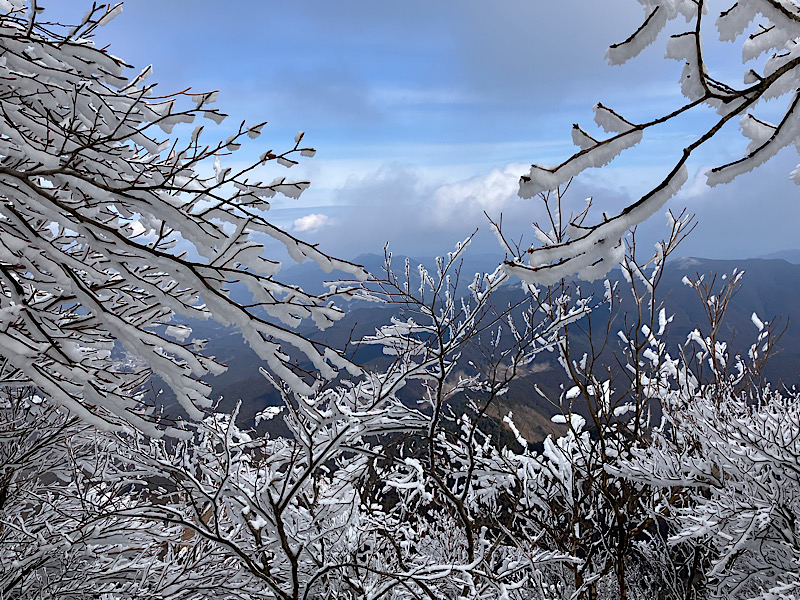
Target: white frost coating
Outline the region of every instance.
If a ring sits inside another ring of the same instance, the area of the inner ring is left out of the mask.
[[[673,321],[675,315],[673,315],[668,318],[666,316],[666,311],[663,307],[658,314],[658,319],[659,327],[657,336],[661,337],[660,336],[664,335],[667,325]]]
[[[755,70],[749,69],[743,76],[743,84],[748,85],[757,84],[761,78]]]
[[[599,168],[609,163],[622,152],[638,144],[642,139],[643,132],[639,130],[630,130],[596,144],[584,150],[570,160],[554,169],[533,164],[527,176],[523,177],[520,183],[519,195],[523,198],[531,198],[543,191],[556,189],[571,178],[589,168]]]
[[[642,356],[645,360],[649,360],[653,366],[658,366],[660,359],[659,355],[652,350],[654,349],[647,347],[642,354]]]
[[[768,23],[767,28],[773,26],[780,30],[786,30],[786,39],[792,39],[797,37],[798,22],[796,17],[800,16],[797,3],[793,0],[777,0],[773,1],[755,0],[743,0],[736,3],[734,7],[726,14],[722,13],[717,22],[717,26],[720,33],[720,39],[724,41],[732,41],[745,32],[757,15],[761,14]],[[783,10],[796,16],[792,18],[784,14]],[[774,48],[781,51],[785,46],[781,45]],[[756,33],[761,33],[764,29],[760,28]],[[766,42],[755,42],[759,44]]]
[[[583,150],[587,149],[597,144],[597,140],[593,138],[586,132],[576,124],[572,127],[572,137],[573,143]]]
[[[760,319],[754,311],[751,316],[751,320],[752,322],[759,331],[763,330],[765,326],[763,322]]]
[[[586,423],[585,419],[581,415],[573,412],[570,416],[570,424],[573,430],[580,433],[583,429]]]
[[[612,133],[622,133],[627,132],[633,129],[635,125],[629,122],[616,112],[600,103],[597,103],[594,107],[594,120],[605,132]]]
[[[758,10],[758,3],[748,0],[744,0],[735,3],[729,10],[719,16],[716,23],[719,35],[721,41],[733,41],[743,34],[750,24],[756,17]]]
[[[181,325],[168,325],[165,332],[167,336],[175,338],[182,342],[192,333],[192,329],[189,327]]]
[[[697,44],[696,37],[694,32],[687,32],[680,34],[671,36],[666,46],[665,58],[672,59],[682,62],[686,61],[695,64],[697,63]]]
[[[641,223],[660,209],[668,199],[675,195],[689,177],[685,165],[677,169],[673,175],[647,197],[626,211],[590,229],[584,236],[575,238],[563,244],[534,248],[528,251],[529,265],[504,263],[503,268],[510,275],[517,276],[525,282],[533,284],[551,285],[570,275],[577,273],[591,281],[603,277],[624,255],[624,249],[621,244],[621,240],[628,230]]]
[[[644,10],[644,20],[641,26],[625,41],[611,46],[605,55],[610,64],[620,65],[640,53],[646,47],[653,43],[668,21],[682,15],[688,22],[697,16],[697,4],[691,0],[638,0]],[[708,6],[704,6],[705,13]]]
[[[636,411],[636,407],[631,404],[623,404],[623,405],[615,407],[613,411],[613,415],[617,418],[621,417],[629,413]]]
[[[703,97],[706,91],[701,82],[701,75],[696,62],[686,62],[683,66],[680,79],[681,93],[687,98],[691,100],[696,100]],[[718,108],[720,103],[712,99],[708,101],[708,104]]]
[[[743,135],[751,140],[747,147],[747,152],[751,153],[760,146],[768,142],[775,133],[777,127],[770,123],[759,119],[750,114],[745,114],[740,121],[740,128]]]
[[[268,407],[257,413],[254,418],[256,426],[262,421],[271,420],[282,412],[284,407],[276,406]]]
[[[222,123],[225,119],[228,116],[215,110],[207,110],[203,112],[203,116],[213,121],[218,125]]]
[[[556,167],[545,165],[537,165],[533,164],[527,176],[527,182],[525,176],[521,180],[519,194],[521,198],[529,199],[543,191],[557,189],[567,178],[562,179],[559,175]]]
[[[121,2],[106,12],[97,22],[97,26],[104,26],[107,24],[122,12],[123,8]]]
[[[612,267],[623,262],[625,255],[625,247],[621,240],[600,258],[591,264],[577,271],[577,276],[586,281],[594,281],[604,278]]]
[[[529,448],[528,447],[528,442],[520,432],[513,421],[513,416],[511,412],[503,418],[503,422],[509,427],[518,443],[525,449]]]
[[[551,422],[558,424],[566,424],[569,422],[571,429],[578,433],[582,431],[586,423],[585,418],[576,413],[571,413],[567,415],[563,414],[556,414],[551,417]]]
[[[196,103],[196,108],[200,109],[199,108],[207,104],[212,104],[217,102],[219,95],[219,91],[214,91],[205,93],[192,95],[191,100]]]
[[[712,187],[722,183],[728,183],[740,175],[749,171],[761,165],[774,156],[780,149],[791,144],[795,143],[800,133],[800,118],[798,118],[798,103],[800,103],[800,96],[796,93],[781,123],[768,143],[764,142],[743,158],[727,165],[710,170],[707,174],[707,184]]]
[[[666,25],[668,18],[667,10],[660,6],[645,6],[646,16],[643,25],[626,41],[611,46],[607,49],[606,58],[610,65],[620,65],[637,56],[647,47],[655,41],[660,33]]]
[[[783,50],[786,43],[786,39],[791,35],[790,32],[781,28],[774,24],[772,27],[758,31],[750,36],[742,45],[742,61],[746,63],[757,58],[763,54],[773,50]]]
[[[765,62],[763,73],[765,77],[773,76],[778,70],[783,68],[796,59],[800,52],[796,45],[789,45],[786,51],[774,54]],[[789,76],[788,78],[785,73],[776,82],[771,85],[767,95],[762,96],[765,98],[773,98],[784,94],[791,90],[794,82],[796,78]]]

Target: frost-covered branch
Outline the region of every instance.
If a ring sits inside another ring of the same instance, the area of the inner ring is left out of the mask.
[[[519,194],[524,198],[531,198],[542,192],[556,189],[586,169],[603,167],[626,150],[638,144],[649,130],[674,120],[701,105],[713,108],[720,116],[710,128],[697,132],[693,141],[684,148],[665,177],[637,200],[615,215],[604,214],[602,221],[591,225],[575,223],[565,239],[528,248],[526,263],[508,262],[505,269],[526,281],[547,284],[576,273],[588,280],[600,278],[619,261],[621,241],[626,232],[658,211],[686,182],[688,161],[697,149],[711,142],[730,121],[738,119],[743,135],[751,141],[744,156],[730,163],[714,167],[707,174],[707,183],[712,186],[728,182],[762,164],[785,146],[797,144],[800,127],[797,112],[798,97],[796,92],[800,62],[797,40],[800,35],[800,8],[794,0],[744,0],[719,13],[717,20],[720,41],[734,41],[743,37],[755,16],[760,15],[766,23],[759,26],[741,42],[743,60],[745,64],[770,51],[776,51],[765,63],[762,74],[747,68],[741,84],[728,84],[711,76],[706,61],[706,46],[701,37],[701,26],[708,12],[707,0],[684,0],[664,2],[660,0],[639,0],[645,11],[645,21],[628,39],[609,48],[607,58],[611,64],[622,64],[653,43],[668,22],[682,16],[692,25],[686,32],[670,36],[665,57],[683,62],[681,90],[688,102],[668,113],[636,124],[599,102],[595,107],[595,121],[610,137],[597,140],[575,124],[572,139],[581,150],[556,167],[533,165],[529,173],[521,178]],[[776,126],[756,116],[752,113],[767,101],[789,94],[793,95],[780,121]],[[790,176],[800,182],[799,168]]]
[[[130,65],[93,45],[90,34],[119,13],[119,6],[95,5],[73,29],[40,21],[42,7],[15,0],[0,7],[1,78],[0,95],[0,342],[4,385],[30,385],[89,422],[118,429],[125,419],[153,434],[160,434],[142,403],[141,383],[154,371],[173,389],[185,413],[197,420],[210,405],[209,387],[198,378],[226,367],[199,352],[205,342],[191,339],[191,328],[169,322],[174,318],[212,320],[236,327],[273,373],[307,394],[344,369],[356,374],[357,369],[333,351],[292,331],[301,320],[311,319],[323,329],[343,315],[326,297],[316,297],[279,281],[280,263],[265,258],[264,235],[278,241],[298,263],[311,258],[327,272],[337,268],[363,280],[367,275],[360,267],[332,258],[267,221],[268,200],[278,194],[295,199],[309,184],[280,176],[267,183],[255,179],[273,162],[288,168],[315,150],[304,145],[302,132],[285,151],[266,150],[257,161],[240,168],[224,166],[245,139],[257,139],[265,124],[241,125],[226,140],[203,146],[200,125],[184,140],[163,137],[201,117],[220,123],[226,116],[211,106],[218,93],[154,95],[154,85],[145,83],[150,67],[131,81],[123,73]],[[135,369],[119,369],[110,357],[116,343],[140,361]],[[232,285],[244,286],[253,299],[242,305],[230,295]],[[297,358],[312,362],[314,378],[292,370]]]

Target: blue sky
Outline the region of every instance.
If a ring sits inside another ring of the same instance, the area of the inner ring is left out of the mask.
[[[388,240],[395,251],[418,256],[441,252],[479,227],[478,245],[483,252],[499,251],[488,229],[483,210],[496,217],[502,212],[510,233],[530,239],[530,222],[543,217],[537,202],[516,198],[516,180],[532,162],[556,164],[574,152],[569,131],[575,121],[593,133],[592,106],[599,100],[634,121],[651,118],[679,105],[679,63],[663,60],[664,36],[637,59],[619,68],[604,63],[605,47],[628,36],[641,20],[641,9],[635,0],[492,0],[405,0],[401,2],[298,0],[291,2],[228,0],[126,0],[122,14],[98,34],[97,41],[139,69],[152,63],[162,93],[193,87],[194,91],[221,90],[218,107],[232,116],[220,127],[206,126],[206,136],[223,137],[242,120],[270,122],[261,138],[235,155],[237,160],[253,159],[265,149],[287,147],[298,130],[306,130],[306,141],[318,149],[317,156],[285,174],[311,179],[313,185],[299,201],[275,202],[273,220],[346,259],[363,252],[380,252]],[[721,258],[749,257],[800,246],[795,229],[800,220],[799,190],[787,177],[798,161],[795,151],[784,151],[760,170],[711,191],[695,178],[668,206],[697,213],[700,226],[681,249],[681,254]],[[611,167],[586,173],[574,184],[571,197],[578,205],[590,194],[599,210],[617,210],[665,175],[696,127],[708,122],[708,113],[699,113],[656,132]],[[692,177],[709,166],[734,158],[745,146],[734,127],[692,161]],[[737,50],[730,45],[712,53],[714,74],[739,73]],[[53,4],[47,15],[81,17],[84,8],[73,1]],[[665,220],[656,216],[641,229],[646,242],[664,233]]]

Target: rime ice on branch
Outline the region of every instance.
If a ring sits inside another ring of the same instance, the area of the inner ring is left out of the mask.
[[[681,90],[688,102],[673,111],[646,122],[632,123],[611,109],[598,103],[595,107],[595,121],[609,135],[599,141],[575,124],[572,139],[581,150],[556,167],[534,166],[520,181],[520,197],[529,198],[557,188],[588,168],[604,166],[640,141],[647,130],[672,120],[700,105],[712,107],[719,117],[709,129],[699,132],[693,141],[685,147],[666,176],[638,200],[614,216],[604,215],[602,222],[589,226],[574,226],[565,240],[528,249],[528,265],[519,260],[505,264],[507,271],[527,281],[547,284],[576,272],[590,280],[603,276],[618,261],[621,237],[632,227],[642,222],[661,208],[687,180],[686,164],[693,152],[716,136],[725,123],[738,119],[743,136],[750,140],[745,155],[732,162],[714,167],[705,174],[710,186],[728,182],[762,164],[785,146],[800,143],[800,120],[798,116],[798,68],[800,64],[800,6],[796,0],[741,0],[719,14],[716,23],[721,42],[740,40],[744,65],[766,53],[773,52],[760,73],[746,65],[741,82],[724,82],[711,76],[705,60],[706,45],[701,38],[701,28],[709,13],[708,0],[638,0],[644,9],[644,22],[629,38],[609,48],[606,56],[610,64],[619,65],[634,57],[655,41],[668,22],[681,16],[688,22],[687,31],[671,36],[667,44],[666,57],[682,62]],[[782,117],[776,125],[752,114],[761,102],[786,95],[793,94]],[[799,166],[790,177],[800,184]],[[751,22],[760,15],[762,23],[751,28]]]
[[[264,247],[255,236],[277,239],[296,262],[313,259],[327,272],[338,268],[362,280],[367,274],[360,267],[332,258],[267,221],[268,199],[280,194],[295,199],[309,184],[279,176],[267,184],[254,179],[268,162],[291,167],[299,156],[313,156],[314,150],[302,144],[302,132],[285,151],[266,150],[258,161],[239,169],[224,165],[246,138],[257,138],[264,124],[240,125],[227,140],[207,146],[200,141],[201,125],[185,140],[166,138],[176,126],[204,118],[220,123],[226,116],[213,106],[217,93],[154,95],[154,85],[145,83],[150,66],[131,81],[122,75],[128,64],[94,45],[90,35],[121,11],[121,5],[95,5],[75,28],[45,23],[41,8],[21,0],[0,1],[0,373],[0,385],[31,386],[90,422],[114,428],[122,416],[153,435],[159,432],[135,400],[150,371],[158,373],[174,391],[189,417],[197,419],[209,404],[208,387],[197,378],[225,367],[198,353],[204,341],[191,339],[187,327],[167,326],[172,316],[214,320],[237,328],[274,373],[302,393],[313,393],[321,380],[355,368],[329,348],[312,343],[291,329],[307,317],[324,329],[343,314],[329,302],[334,293],[317,297],[278,281],[280,264],[263,256]],[[121,372],[109,358],[114,342],[144,360],[147,368],[139,372]],[[243,306],[231,299],[228,286],[239,281],[252,293],[252,303]],[[288,346],[313,365],[314,376],[294,371]]]

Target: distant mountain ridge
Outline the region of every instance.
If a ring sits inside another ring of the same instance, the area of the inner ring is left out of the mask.
[[[779,328],[786,327],[777,352],[768,364],[765,374],[768,380],[792,385],[800,383],[800,264],[794,264],[781,257],[772,259],[720,260],[687,257],[670,261],[666,267],[659,289],[668,313],[674,316],[667,340],[673,357],[688,333],[700,325],[701,331],[707,330],[704,308],[693,289],[683,283],[683,278],[704,275],[709,279],[716,273],[716,290],[721,284],[723,275],[730,276],[734,269],[745,272],[741,287],[733,299],[719,335],[735,353],[746,354],[757,333],[750,316],[755,312],[761,320],[771,322],[780,317]],[[208,379],[215,397],[224,397],[223,408],[230,409],[237,400],[243,401],[241,415],[246,418],[266,406],[276,404],[281,400],[259,372],[262,363],[245,343],[238,332],[212,323],[191,323],[195,330],[192,337],[209,338],[208,352],[230,368],[222,375]],[[377,327],[387,323],[399,307],[358,302],[342,305],[346,317],[322,333],[311,324],[301,327],[301,331],[311,338],[338,348],[342,348],[351,336],[356,339],[373,333]],[[553,429],[549,419],[555,408],[526,391],[518,389],[509,399],[515,414],[525,421],[526,435],[541,439]],[[322,290],[322,279],[337,279],[339,273],[325,274],[314,265],[298,265],[281,272],[282,281],[300,286],[309,291]],[[545,358],[525,378],[527,387],[533,380],[545,387],[557,386],[562,371],[555,363],[547,363]],[[481,255],[471,258],[467,252],[462,269],[464,286],[471,282],[475,271],[495,271],[497,256]],[[511,284],[497,291],[497,305],[518,301],[524,293],[518,286]],[[377,255],[362,255],[355,260],[380,277],[384,258]],[[384,360],[375,346],[368,346],[356,356],[361,364]],[[581,285],[584,293],[603,294],[602,282]],[[432,259],[416,261],[410,259],[412,277],[418,277],[416,266],[419,261],[435,271],[435,263]],[[398,256],[393,258],[393,268],[403,272],[405,257]],[[613,280],[622,277],[616,268],[609,275]]]
[[[794,264],[800,264],[800,249],[790,249],[776,252],[761,256],[760,258],[767,259],[782,259]]]

